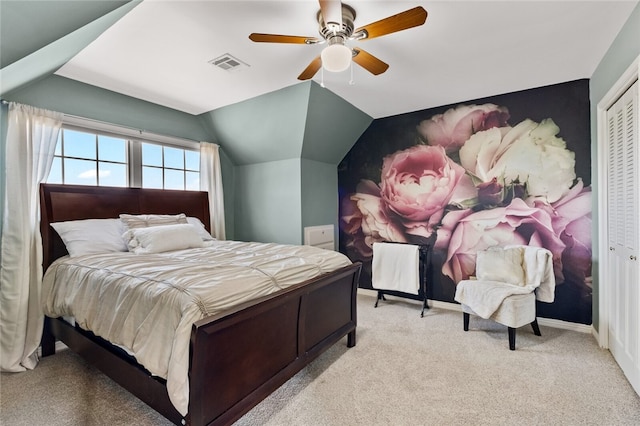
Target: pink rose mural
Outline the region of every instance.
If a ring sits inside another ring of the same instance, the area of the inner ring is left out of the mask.
[[[436,247],[447,250],[447,257],[442,269],[443,274],[449,276],[455,283],[468,278],[475,273],[475,258],[477,252],[492,247],[519,244],[529,245],[548,248],[552,253],[554,258],[554,268],[557,276],[562,276],[562,255],[565,245],[553,229],[551,217],[547,211],[529,206],[521,199],[516,198],[508,206],[474,212],[469,209],[450,213],[443,221],[442,227],[438,231]]]
[[[366,263],[371,261],[373,243],[380,241],[430,244],[433,250],[431,269],[431,298],[451,302],[456,283],[474,274],[477,252],[491,247],[521,244],[545,247],[552,252],[557,285],[555,303],[549,308],[539,307],[539,313],[553,318],[586,323],[591,322],[591,262],[592,254],[591,221],[591,187],[584,182],[590,180],[590,144],[588,82],[582,80],[520,93],[503,95],[479,102],[448,107],[442,112],[421,111],[384,119],[374,123],[343,161],[339,169],[339,183],[341,187],[341,248],[353,259]],[[370,277],[365,272],[360,286],[370,286]]]
[[[452,200],[457,191],[462,191],[457,187],[466,185],[469,192],[473,193],[473,186],[471,182],[465,175],[465,170],[446,156],[445,150],[441,147],[435,147],[423,145],[416,145],[406,150],[397,152],[384,158],[381,176],[381,198],[387,208],[396,215],[396,221],[402,223],[406,233],[421,236],[428,238],[432,234],[435,225],[441,221],[445,208]]]
[[[443,147],[449,153],[457,151],[469,138],[473,134],[486,129],[505,126],[509,118],[509,114],[506,108],[491,104],[483,105],[462,105],[448,110],[443,114],[437,114],[428,119],[421,122],[418,127],[418,131],[422,138],[430,145]]]

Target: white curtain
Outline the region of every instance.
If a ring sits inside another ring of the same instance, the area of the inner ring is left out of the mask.
[[[62,123],[63,114],[10,102],[9,107],[6,152],[5,206],[1,242],[0,279],[0,367],[2,371],[16,372],[34,368],[37,363],[37,349],[40,343],[43,327],[43,316],[40,304],[40,297],[42,274],[42,246],[39,225],[39,184],[46,179],[52,164],[57,139]]]
[[[209,195],[210,219],[212,236],[220,240],[225,240],[225,227],[223,190],[219,151],[219,145],[206,142],[200,142],[200,189],[203,191],[208,191]]]

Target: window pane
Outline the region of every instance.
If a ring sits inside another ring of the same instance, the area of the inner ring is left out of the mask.
[[[99,172],[99,186],[108,186],[127,187],[127,168],[125,164],[110,163],[98,162]]]
[[[73,157],[91,159],[96,159],[96,135],[87,133],[65,129],[63,130],[64,146],[64,153],[65,157]]]
[[[200,167],[200,152],[196,151],[185,150],[185,157],[186,167],[184,167],[188,170],[199,171]]]
[[[51,169],[48,177],[46,181],[48,183],[61,184],[63,183],[62,178],[62,161],[60,157],[54,157]]]
[[[198,191],[200,190],[200,186],[199,173],[193,172],[188,172],[187,170],[186,175],[186,189],[189,190],[193,190]]]
[[[155,166],[162,167],[162,146],[153,144],[142,143],[142,164],[149,166]]]
[[[54,154],[56,156],[62,156],[62,135],[63,131],[60,131],[58,135],[58,140],[57,138],[56,146]]]
[[[103,160],[124,163],[126,163],[126,140],[100,135],[98,137],[98,159]]]
[[[97,185],[97,177],[96,162],[94,161],[80,160],[64,158],[65,176],[65,184],[96,185]]]
[[[184,171],[178,171],[169,169],[165,169],[165,184],[164,182],[165,189],[177,189],[184,190],[185,187],[184,182]]]
[[[142,188],[157,188],[162,189],[163,187],[162,168],[146,167],[142,167]]]
[[[164,147],[164,167],[179,169],[184,169],[184,150],[176,148],[168,147]]]

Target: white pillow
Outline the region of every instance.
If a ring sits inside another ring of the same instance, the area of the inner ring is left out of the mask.
[[[194,217],[187,217],[187,222],[195,227],[198,233],[201,237],[203,241],[211,241],[215,240],[215,238],[211,236],[211,235],[206,229],[203,223],[198,218]]]
[[[115,252],[127,252],[127,247],[122,235],[125,230],[124,226],[120,219],[91,219],[50,223],[60,236],[65,245],[70,256],[74,257],[86,254],[93,254]]]
[[[131,229],[148,227],[169,225],[178,224],[186,224],[187,222],[186,214],[170,215],[148,214],[139,215],[120,214],[119,216],[126,228]]]
[[[476,266],[476,275],[478,280],[489,281],[498,281],[520,286],[526,285],[523,263],[523,259],[524,251],[522,247],[505,249],[501,248],[492,248],[485,251],[481,251],[477,253]]]
[[[157,226],[131,229],[125,232],[123,237],[130,251],[138,254],[157,253],[182,249],[203,247],[204,243],[194,226],[190,224],[174,224],[176,225]]]

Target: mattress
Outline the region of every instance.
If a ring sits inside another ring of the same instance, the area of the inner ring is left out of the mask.
[[[188,410],[189,390],[188,379],[190,326],[196,321],[209,316],[223,313],[236,305],[261,297],[351,264],[348,258],[340,253],[308,246],[286,245],[229,241],[209,241],[204,247],[153,254],[136,254],[125,252],[66,257],[57,260],[47,270],[43,279],[42,299],[44,314],[51,317],[72,316],[79,326],[123,348],[132,355],[152,374],[166,379],[169,397],[178,411],[185,416]]]

